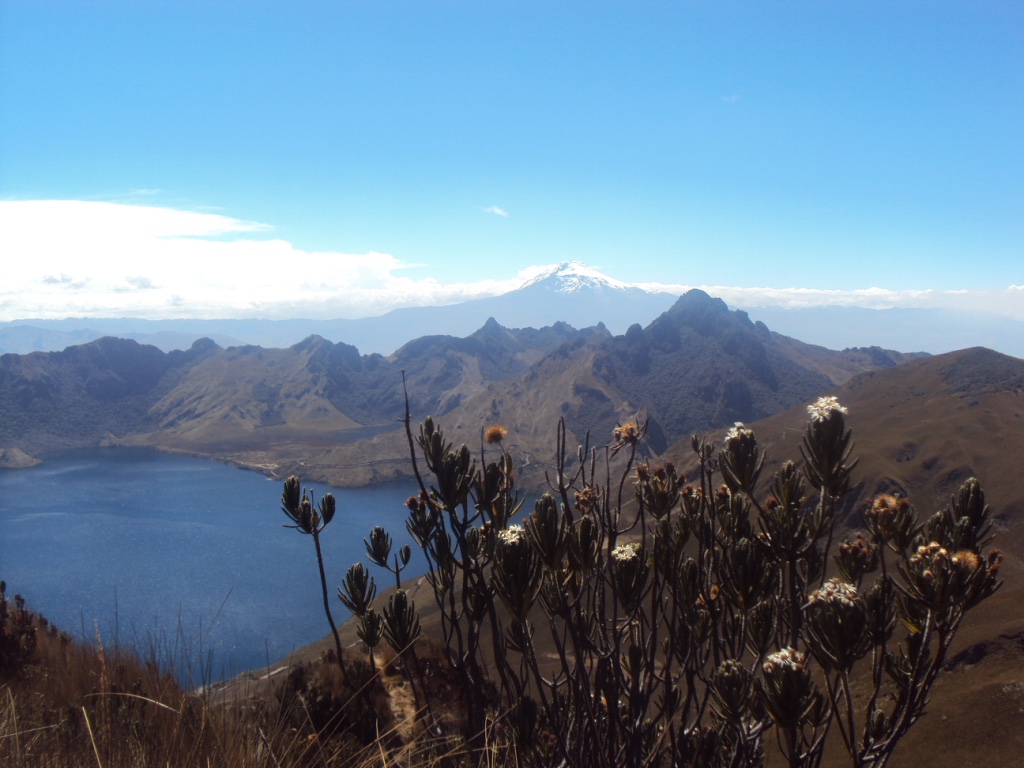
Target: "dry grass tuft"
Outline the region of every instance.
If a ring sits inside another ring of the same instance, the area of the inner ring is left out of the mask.
[[[379,671],[372,671],[368,663],[354,661],[349,672],[362,690],[348,689],[330,651],[318,660],[296,664],[270,684],[232,691],[231,697],[217,696],[215,687],[203,685],[192,691],[179,683],[177,659],[159,660],[158,650],[109,647],[98,634],[95,645],[80,643],[25,607],[20,598],[12,600],[0,592],[0,765],[11,768],[184,768],[296,768],[342,766],[358,768],[440,768],[444,766],[507,766],[513,754],[494,732],[486,755],[473,757],[460,733],[465,722],[442,649],[425,642],[417,657],[416,692],[408,681],[412,660],[393,656],[382,657]],[[436,703],[430,718],[425,717],[421,688]]]

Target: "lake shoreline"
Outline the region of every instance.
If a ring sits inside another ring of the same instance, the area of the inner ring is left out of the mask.
[[[60,452],[35,467],[0,474],[0,559],[3,579],[39,613],[89,643],[98,628],[105,644],[116,640],[145,649],[148,643],[213,654],[214,679],[229,678],[287,656],[326,635],[315,553],[310,539],[289,529],[280,508],[281,485],[266,473],[232,462],[143,447],[119,445]],[[338,515],[322,537],[329,586],[340,584],[349,565],[366,560],[363,542],[374,525],[386,526],[398,547],[408,542],[405,502],[414,491],[405,483],[350,489],[303,481],[318,499],[330,491],[338,498]],[[342,623],[348,616],[339,603],[331,606]],[[418,559],[411,572],[421,573],[427,566]]]

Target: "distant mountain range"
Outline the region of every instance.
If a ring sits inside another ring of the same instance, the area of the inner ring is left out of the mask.
[[[399,308],[379,317],[325,320],[298,319],[280,320],[242,319],[202,320],[198,319],[142,320],[132,318],[33,320],[0,323],[0,352],[55,351],[106,336],[134,339],[168,351],[188,349],[199,338],[210,338],[222,346],[257,345],[267,347],[288,347],[311,335],[357,347],[363,353],[391,354],[410,341],[423,336],[444,335],[461,337],[493,318],[507,328],[539,328],[567,321],[580,328],[602,324],[614,333],[622,333],[631,323],[647,324],[679,298],[669,293],[652,292],[616,281],[577,262],[566,262],[509,293],[452,305]]]
[[[19,449],[18,457],[104,442],[144,445],[225,459],[273,474],[297,473],[337,485],[359,485],[408,474],[407,446],[396,421],[404,412],[403,371],[414,418],[440,417],[455,439],[475,444],[482,428],[495,421],[509,425],[519,454],[530,457],[526,472],[536,484],[552,462],[551,443],[556,421],[564,416],[572,439],[583,440],[589,430],[597,444],[608,441],[615,424],[636,416],[650,420],[649,444],[656,453],[691,432],[764,417],[798,404],[860,372],[895,366],[910,357],[876,348],[835,352],[781,336],[701,291],[690,291],[645,328],[636,323],[616,337],[602,324],[578,330],[562,322],[539,329],[507,329],[491,318],[469,337],[426,336],[407,343],[390,356],[361,355],[355,347],[312,336],[286,349],[241,346],[224,349],[209,340],[198,341],[188,350],[165,353],[155,347],[109,337],[58,352],[0,356],[0,448]]]
[[[632,324],[646,325],[671,306],[679,296],[619,282],[579,262],[565,262],[509,293],[446,306],[400,308],[379,317],[329,320],[193,319],[160,320],[71,318],[58,320],[21,320],[0,324],[0,352],[23,354],[34,351],[56,351],[107,336],[133,339],[167,351],[188,349],[199,338],[210,338],[222,347],[248,345],[288,347],[311,335],[354,346],[362,352],[388,355],[416,337],[428,335],[462,336],[492,318],[507,328],[542,328],[563,320],[581,328],[602,324],[614,334],[621,334]],[[745,307],[754,319],[759,319],[778,332],[832,349],[868,346],[934,353],[980,345],[1024,358],[1024,322],[993,315],[935,309],[902,309],[880,310],[837,307],[786,309],[775,307]]]

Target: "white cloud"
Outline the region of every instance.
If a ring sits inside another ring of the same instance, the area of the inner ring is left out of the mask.
[[[443,284],[431,278],[418,280],[401,275],[408,266],[390,254],[376,253],[305,252],[285,240],[270,236],[271,227],[218,214],[142,205],[83,201],[0,201],[0,253],[5,254],[0,294],[0,320],[70,316],[215,317],[357,316],[385,311],[403,305],[452,303],[517,288],[522,279],[484,281],[470,284]]]
[[[509,213],[504,209],[496,205],[492,205],[481,209],[483,212],[493,214],[502,217],[508,217]]]
[[[142,205],[79,201],[0,201],[0,253],[4,254],[0,283],[0,321],[34,318],[86,317],[197,318],[305,317],[334,318],[376,315],[401,306],[448,304],[508,292],[554,269],[557,265],[528,267],[511,278],[447,284],[433,278],[415,279],[408,276],[410,265],[387,253],[308,252],[274,236],[270,226],[218,214]],[[1023,285],[988,291],[898,290],[876,287],[851,290],[636,283],[637,287],[677,294],[696,286],[734,306],[750,308],[767,306],[942,307],[991,311],[1024,320]]]

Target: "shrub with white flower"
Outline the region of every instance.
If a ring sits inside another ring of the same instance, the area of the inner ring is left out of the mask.
[[[790,646],[768,655],[762,664],[763,679],[759,687],[763,702],[770,716],[780,728],[795,732],[820,697],[815,687],[806,663],[806,655]]]
[[[823,603],[833,605],[852,606],[857,598],[857,590],[854,585],[838,578],[833,578],[826,581],[824,585],[809,596],[809,604]]]
[[[833,542],[838,524],[851,521],[844,501],[856,463],[845,407],[833,396],[813,401],[796,461],[785,461],[764,488],[758,486],[766,456],[752,429],[736,421],[717,450],[707,438],[692,438],[697,473],[688,486],[672,464],[653,466],[645,459],[645,425],[632,421],[616,428],[602,466],[600,451],[568,445],[563,421],[547,493],[521,518],[511,455],[498,428],[475,460],[465,446],[455,448],[429,419],[418,441],[430,474],[410,504],[409,529],[428,557],[443,640],[467,721],[462,736],[472,755],[488,758],[487,728],[508,728],[517,766],[532,768],[547,765],[642,766],[668,764],[747,768],[766,764],[816,765],[845,749],[856,768],[885,768],[902,736],[924,715],[930,688],[941,672],[962,616],[999,587],[1000,554],[986,548],[991,536],[984,496],[975,479],[965,483],[948,507],[922,526],[909,500],[882,494],[861,515],[866,530],[843,543]],[[635,471],[632,502],[624,489]],[[356,598],[361,580],[342,594]]]
[[[520,525],[512,525],[497,532],[497,546],[494,553],[494,567],[492,573],[492,582],[498,595],[516,621],[525,622],[527,614],[540,589],[542,580],[542,571],[539,558],[528,538],[524,527]]]
[[[647,587],[649,571],[640,542],[630,542],[616,545],[611,552],[611,570],[617,596],[626,614],[632,616],[638,611]]]
[[[724,480],[731,490],[741,490],[747,493],[752,493],[757,482],[764,460],[753,431],[749,429],[741,422],[736,422],[726,435],[725,449],[722,453],[722,472]]]
[[[617,562],[633,560],[637,559],[640,553],[640,544],[636,542],[630,542],[617,545],[613,550],[611,554],[612,558]]]
[[[808,412],[812,420],[819,421],[828,419],[833,413],[837,413],[845,415],[848,413],[848,409],[840,404],[837,397],[833,396],[824,396],[807,406]]]
[[[525,529],[522,525],[514,524],[504,529],[498,531],[497,536],[500,542],[507,545],[514,545],[525,539],[526,535]]]
[[[810,594],[805,610],[810,650],[825,669],[849,670],[856,660],[862,657],[870,647],[867,629],[867,617],[864,604],[859,600],[856,586],[841,579],[833,578],[825,582],[821,587]]]

